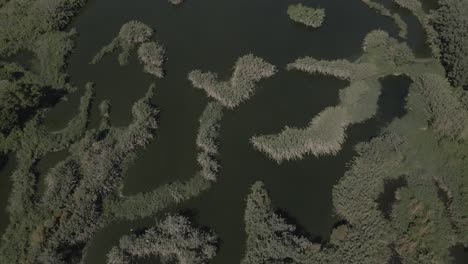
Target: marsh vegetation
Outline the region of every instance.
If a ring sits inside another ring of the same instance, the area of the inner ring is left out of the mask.
[[[258,82],[263,79],[273,76],[276,72],[275,66],[258,57],[251,54],[249,54],[239,58],[236,62],[234,67],[234,71],[229,81],[219,81],[216,73],[208,72],[203,72],[200,70],[195,70],[189,73],[188,78],[194,87],[205,90],[206,94],[215,99],[224,106],[230,108],[235,108],[244,101],[250,98],[254,93]]]
[[[309,7],[299,3],[300,4],[295,4],[288,6],[287,13],[291,20],[296,22],[301,23],[307,26],[317,28],[321,26],[325,18],[325,9],[319,8],[315,8]]]
[[[112,111],[123,106],[97,96],[104,91],[90,83],[80,88],[73,86],[67,73],[67,58],[73,52],[77,31],[69,28],[69,22],[86,2],[80,0],[0,1],[0,157],[8,156],[17,162],[10,176],[11,187],[7,210],[9,223],[0,241],[0,263],[81,263],[91,247],[91,242],[106,226],[123,221],[129,222],[146,218],[157,219],[139,232],[126,233],[108,254],[108,263],[131,263],[142,258],[153,257],[169,263],[206,263],[217,259],[230,238],[229,234],[204,215],[189,218],[178,214],[188,200],[199,197],[198,204],[209,203],[214,196],[200,197],[211,188],[243,188],[238,179],[223,181],[220,162],[234,139],[220,136],[234,126],[221,130],[224,110],[233,110],[253,96],[261,81],[277,73],[276,67],[267,61],[279,61],[279,57],[244,55],[236,61],[230,79],[220,80],[215,72],[191,71],[188,77],[193,86],[203,91],[216,102],[208,102],[195,123],[193,146],[196,153],[193,158],[197,171],[186,175],[170,175],[169,180],[148,191],[128,194],[123,191],[125,177],[132,163],[153,140],[159,129],[159,109],[153,104],[154,86],[140,99],[131,103],[132,120],[121,126],[114,125]],[[465,1],[440,0],[436,9],[429,13],[418,0],[391,2],[413,14],[424,29],[433,54],[430,58],[418,59],[403,40],[411,37],[401,16],[377,1],[361,0],[375,11],[392,19],[398,27],[400,40],[383,30],[373,30],[362,40],[362,54],[341,59],[323,53],[323,60],[308,56],[296,59],[285,68],[310,74],[331,76],[349,83],[338,92],[338,103],[318,110],[303,128],[286,127],[278,133],[251,137],[253,146],[278,162],[315,156],[336,155],[345,148],[348,154],[337,158],[337,163],[318,162],[339,167],[339,161],[345,162],[352,151],[344,146],[350,126],[376,118],[382,86],[381,80],[387,76],[406,76],[412,83],[406,96],[404,113],[387,123],[374,135],[363,133],[366,140],[354,147],[356,156],[344,167],[341,179],[331,178],[334,185],[331,196],[337,224],[327,230],[330,236],[319,240],[314,239],[287,215],[287,204],[298,196],[288,193],[281,197],[282,184],[298,183],[299,177],[282,167],[289,179],[272,182],[269,169],[249,170],[253,176],[245,181],[252,185],[246,198],[243,218],[245,233],[245,253],[234,261],[230,256],[219,259],[248,263],[355,263],[363,264],[386,263],[396,258],[405,263],[452,263],[451,250],[468,245],[468,199],[467,195],[468,111],[466,48],[467,8]],[[127,64],[133,51],[147,73],[159,78],[164,76],[165,46],[152,39],[154,30],[146,24],[133,20],[121,26],[118,35],[96,55],[92,62],[97,63],[106,55],[119,50],[118,60],[121,65]],[[75,113],[61,129],[51,130],[45,122],[51,108],[75,90],[82,90]],[[325,15],[324,10],[294,4],[286,11],[293,20],[314,27],[321,26]],[[401,179],[404,174],[405,183],[392,190],[392,201],[382,210],[381,199],[388,183]],[[63,153],[59,162],[54,162],[45,172],[38,169],[51,153]],[[338,172],[314,166],[315,178],[327,178]],[[238,152],[233,154],[234,163],[222,168],[247,166]],[[220,200],[216,202],[228,209],[234,219],[238,211]],[[230,111],[226,121],[246,116]],[[208,205],[211,216],[224,213]],[[257,171],[269,175],[259,183]],[[280,187],[269,193],[266,188],[279,183]],[[247,138],[253,133],[243,134],[236,126],[235,133]],[[271,201],[281,201],[282,212]],[[227,200],[235,200],[231,192],[226,192]],[[160,168],[155,168],[154,176],[162,175]],[[224,224],[239,233],[238,226]],[[165,210],[175,211],[165,216],[160,215]],[[321,34],[322,29],[305,34]],[[174,93],[178,103],[182,93]],[[284,15],[289,31],[293,28]],[[181,4],[180,0],[169,0],[173,4]],[[302,195],[299,203],[308,204]],[[220,142],[229,146],[220,150]],[[165,118],[161,125],[171,125]],[[94,98],[100,105],[93,108]],[[267,50],[285,46],[271,46]],[[190,223],[195,219],[199,226]]]

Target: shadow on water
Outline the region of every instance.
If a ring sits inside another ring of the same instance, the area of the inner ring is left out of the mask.
[[[454,246],[450,249],[450,253],[453,259],[453,264],[464,264],[468,263],[468,248],[463,246],[464,245],[459,244],[459,245]]]
[[[381,194],[377,200],[378,205],[379,203],[379,208],[383,214],[385,218],[390,219],[392,211],[393,206],[396,201],[396,191],[401,188],[408,185],[405,176],[400,176],[399,178],[385,181],[384,192],[382,193]]]
[[[156,82],[157,92],[154,101],[161,109],[160,125],[154,142],[141,153],[127,174],[124,191],[127,196],[142,191],[149,191],[164,183],[191,177],[197,169],[195,139],[198,128],[198,119],[208,100],[202,91],[193,88],[185,76],[194,69],[218,72],[222,78],[230,76],[233,64],[238,57],[251,52],[276,65],[280,71],[276,76],[260,83],[260,87],[252,98],[233,111],[226,111],[222,121],[220,144],[222,170],[217,183],[207,192],[176,209],[197,211],[193,217],[196,222],[211,228],[219,235],[222,242],[220,250],[212,263],[238,263],[243,254],[245,237],[243,219],[245,200],[251,185],[258,180],[264,181],[277,208],[282,208],[311,236],[327,240],[334,225],[339,219],[334,216],[330,191],[346,170],[349,162],[355,154],[353,145],[377,135],[380,129],[394,117],[403,114],[402,109],[405,83],[398,79],[383,80],[384,88],[379,104],[381,109],[374,119],[348,129],[348,139],[343,149],[337,156],[318,158],[308,156],[302,160],[277,164],[252,148],[249,140],[253,135],[278,133],[285,125],[303,127],[325,107],[338,103],[338,91],[348,83],[331,78],[312,76],[299,72],[289,72],[284,69],[286,64],[301,56],[311,56],[321,59],[354,58],[360,55],[362,39],[371,30],[381,28],[396,36],[397,29],[390,19],[376,14],[360,1],[309,1],[308,5],[325,7],[327,15],[322,28],[311,30],[289,20],[286,13],[287,6],[298,1],[243,0],[236,1],[218,0],[189,1],[178,7],[171,6],[167,1],[146,0],[135,3],[122,0],[91,1],[74,22],[79,34],[76,51],[70,58],[69,71],[73,83],[79,87],[90,81],[96,83],[96,98],[92,113],[92,126],[96,126],[98,118],[98,105],[104,98],[112,102],[111,122],[117,126],[129,124],[131,117],[131,105],[143,95],[151,82]],[[164,66],[168,76],[156,81],[142,71],[142,67],[133,56],[128,66],[118,66],[116,54],[105,57],[99,65],[88,65],[91,57],[117,34],[121,25],[135,18],[156,28],[155,38],[166,47],[168,60]],[[86,263],[104,263],[105,255],[121,236],[134,229],[152,225],[154,219],[144,219],[140,221],[114,223],[105,228],[96,235],[87,251]],[[69,96],[69,100],[59,104],[48,115],[47,125],[54,129],[63,127],[74,114],[81,91]]]
[[[16,166],[16,160],[13,155],[5,156],[0,155],[0,236],[2,235],[9,223],[9,218],[8,214],[6,210],[9,196],[11,192],[11,184],[10,177],[14,170]]]

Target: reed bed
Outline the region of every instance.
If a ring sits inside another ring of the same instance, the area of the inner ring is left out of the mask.
[[[239,58],[234,67],[234,71],[229,81],[218,81],[217,73],[207,72],[203,72],[199,70],[195,70],[189,73],[188,78],[194,87],[205,90],[208,95],[218,101],[224,106],[231,109],[236,107],[253,95],[257,83],[261,80],[273,76],[276,72],[275,66],[252,54],[248,54]]]
[[[317,28],[321,26],[325,18],[325,10],[320,8],[315,8],[309,7],[299,3],[300,4],[295,4],[288,6],[287,13],[291,20],[296,22],[301,23],[307,26]]]

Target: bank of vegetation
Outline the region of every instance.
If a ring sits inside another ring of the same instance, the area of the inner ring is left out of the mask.
[[[319,8],[314,8],[306,6],[300,3],[296,4],[288,5],[287,13],[291,20],[305,25],[310,27],[317,28],[321,26],[325,18],[325,9]]]
[[[188,218],[180,215],[167,215],[164,220],[160,221],[157,220],[155,226],[146,230],[141,234],[135,234],[124,236],[120,239],[119,246],[113,247],[107,256],[107,264],[118,264],[133,263],[132,259],[138,258],[157,257],[164,263],[174,262],[179,263],[201,264],[206,263],[216,255],[218,241],[216,236],[210,231],[203,230],[193,227]]]
[[[307,128],[296,128],[286,127],[279,134],[255,136],[251,138],[251,142],[254,147],[279,163],[285,160],[301,159],[307,154],[312,154],[316,156],[329,155],[336,155],[341,149],[345,141],[347,127],[353,124],[361,123],[373,117],[378,109],[377,103],[381,92],[381,86],[379,78],[392,74],[399,74],[403,67],[414,62],[415,58],[408,46],[393,39],[385,31],[377,30],[369,33],[363,41],[363,55],[353,63],[346,60],[320,61],[310,57],[300,58],[286,67],[290,70],[299,70],[311,74],[319,74],[328,75],[350,81],[350,85],[340,92],[340,105],[326,108],[314,117]]]
[[[208,72],[203,72],[200,70],[195,70],[189,73],[188,78],[194,87],[204,90],[207,94],[209,96],[215,99],[224,106],[231,109],[236,107],[243,102],[248,99],[254,94],[257,84],[260,80],[268,78],[274,75],[276,72],[275,66],[258,57],[251,54],[249,54],[239,58],[236,62],[234,67],[234,71],[231,77],[228,81],[219,81],[216,73]]]

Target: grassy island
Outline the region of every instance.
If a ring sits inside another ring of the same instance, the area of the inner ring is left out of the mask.
[[[291,20],[296,22],[301,23],[307,26],[317,28],[321,26],[324,20],[325,16],[325,10],[320,8],[316,9],[317,8],[312,8],[299,3],[300,4],[295,4],[288,6],[287,13]]]
[[[262,59],[251,54],[240,57],[237,61],[234,67],[234,71],[230,80],[228,81],[218,81],[216,73],[208,72],[205,73],[199,70],[196,70],[189,73],[188,78],[194,87],[205,90],[206,93],[211,97],[219,101],[224,106],[230,108],[234,108],[252,96],[256,87],[257,82],[263,79],[268,78],[274,75],[276,71],[275,67]]]

